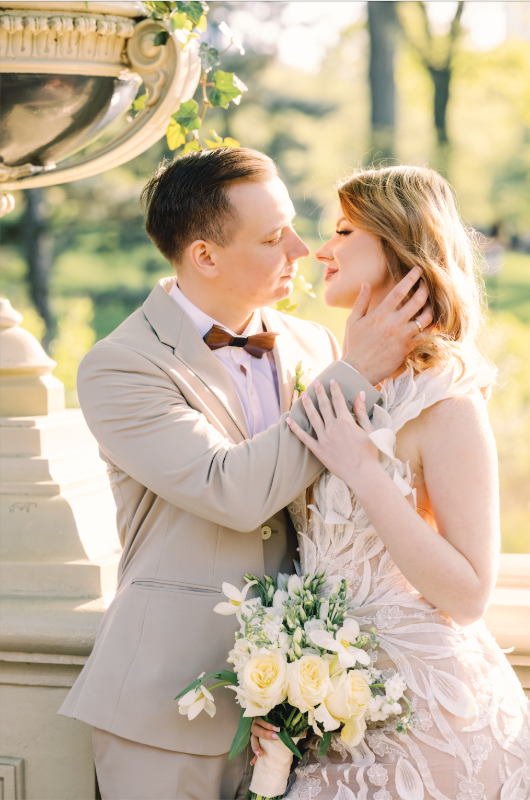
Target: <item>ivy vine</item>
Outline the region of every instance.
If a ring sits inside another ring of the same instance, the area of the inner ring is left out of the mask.
[[[171,116],[166,133],[168,146],[172,151],[181,149],[178,155],[183,155],[191,150],[210,149],[221,147],[239,147],[240,143],[230,137],[221,137],[214,130],[210,130],[208,138],[201,139],[204,118],[209,108],[216,107],[227,108],[230,102],[239,104],[247,87],[234,73],[218,70],[210,75],[215,67],[220,65],[220,58],[233,46],[243,55],[245,51],[241,43],[232,32],[226,23],[222,22],[218,27],[228,42],[227,47],[221,52],[204,40],[200,43],[199,50],[202,70],[199,84],[202,90],[202,109],[194,99],[181,103],[179,108]],[[156,34],[154,42],[155,46],[165,46],[170,36],[174,34],[180,43],[181,48],[185,49],[207,29],[208,4],[200,0],[174,0],[166,2],[153,0],[144,2],[152,17],[166,28]],[[146,96],[142,95],[133,102],[134,111],[139,111],[144,107]]]

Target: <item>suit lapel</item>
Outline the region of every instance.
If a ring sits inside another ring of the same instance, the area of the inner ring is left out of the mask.
[[[279,387],[280,407],[281,414],[287,413],[291,409],[295,380],[295,368],[300,359],[300,351],[296,349],[294,340],[290,332],[279,319],[280,315],[276,314],[272,315],[269,309],[262,307],[261,312],[262,321],[266,330],[280,333],[275,342],[273,353],[276,366]]]
[[[250,438],[244,413],[237,392],[227,371],[202,339],[195,325],[169,294],[175,278],[166,278],[161,280],[153,290],[143,305],[143,312],[156,333],[160,341],[172,348],[175,357],[194,373],[208,391],[214,404],[220,404],[243,438]]]

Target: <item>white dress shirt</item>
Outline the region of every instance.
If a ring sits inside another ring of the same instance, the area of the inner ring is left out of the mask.
[[[266,353],[260,358],[254,358],[242,348],[229,346],[212,351],[226,369],[238,394],[245,416],[249,433],[251,438],[279,421],[280,415],[279,388],[276,367],[272,352]],[[175,281],[169,295],[193,321],[202,337],[216,324],[228,331],[233,337],[237,334],[206,314],[193,304],[182,292]],[[248,325],[241,335],[248,336],[263,332],[260,310],[254,312]]]

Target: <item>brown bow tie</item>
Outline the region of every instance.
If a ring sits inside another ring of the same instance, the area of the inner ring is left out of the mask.
[[[242,348],[255,358],[261,358],[264,353],[273,350],[275,339],[279,334],[270,332],[265,332],[249,336],[234,336],[223,328],[217,325],[213,325],[211,329],[203,336],[205,342],[212,351],[227,346],[233,346]]]

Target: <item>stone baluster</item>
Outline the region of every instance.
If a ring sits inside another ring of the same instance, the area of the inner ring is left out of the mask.
[[[101,619],[115,591],[120,549],[116,531],[114,502],[103,462],[80,410],[64,409],[64,385],[51,374],[55,366],[33,335],[19,326],[23,318],[6,299],[0,299],[0,435],[2,482],[0,497],[0,585],[1,589],[0,666],[0,703],[2,710],[0,749],[0,777],[3,781],[4,797],[60,800],[95,798],[95,781],[89,727],[56,713],[90,653]]]

